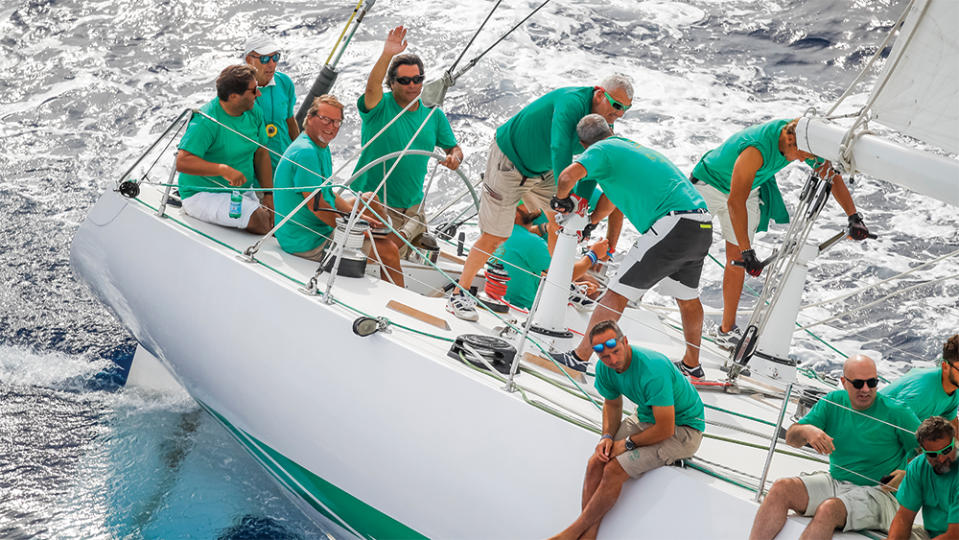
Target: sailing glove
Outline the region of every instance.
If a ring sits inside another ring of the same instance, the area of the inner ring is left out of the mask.
[[[550,205],[553,210],[563,214],[573,212],[575,205],[571,198],[568,196],[564,198],[560,198],[556,196],[553,196],[550,202]]]
[[[590,238],[593,231],[596,227],[597,224],[589,223],[582,229],[582,239],[585,240]]]
[[[755,252],[751,249],[741,251],[742,262],[746,272],[755,277],[760,275],[763,269],[763,265],[756,256]]]
[[[864,240],[869,237],[869,230],[864,224],[862,216],[858,212],[848,216],[848,235],[855,240],[860,241]]]

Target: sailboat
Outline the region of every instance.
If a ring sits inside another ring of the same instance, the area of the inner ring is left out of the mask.
[[[271,237],[259,238],[195,220],[170,203],[174,172],[172,162],[159,161],[148,177],[169,180],[153,184],[131,170],[95,204],[74,238],[70,259],[74,270],[140,343],[134,364],[151,364],[174,379],[253,456],[307,515],[329,520],[360,538],[512,538],[549,536],[579,514],[582,473],[599,435],[601,399],[586,378],[550,363],[548,351],[569,349],[585,329],[587,316],[567,305],[568,273],[581,220],[568,222],[532,313],[483,311],[475,324],[445,314],[443,287],[457,279],[464,253],[454,241],[441,243],[437,259],[425,254],[402,264],[409,285],[403,289],[369,275],[349,278],[283,252]],[[634,537],[638,529],[651,538],[743,538],[748,534],[760,497],[773,479],[827,468],[824,458],[805,450],[783,449],[778,437],[829,382],[796,366],[788,354],[807,265],[826,245],[813,241],[812,226],[824,185],[811,185],[800,202],[806,219],[794,221],[752,320],[757,340],[740,346],[733,358],[706,344],[701,359],[714,386],[701,388],[707,423],[706,438],[696,457],[629,482],[599,531],[606,538]],[[916,0],[863,117],[953,153],[959,149],[948,114],[957,115],[959,94],[956,39],[943,25],[958,18],[959,6],[950,0]],[[849,133],[831,123],[828,116],[803,118],[799,145],[837,163],[848,174],[860,172],[902,184],[959,205],[959,164],[954,159],[904,146],[861,131]],[[620,323],[631,342],[680,359],[685,343],[659,315],[640,306],[626,311]],[[188,117],[187,110],[143,157],[164,151]],[[779,538],[797,538],[808,520],[791,516]],[[932,44],[940,54],[917,58],[916,48]],[[896,116],[906,98],[912,112]],[[909,85],[932,69],[934,77]]]

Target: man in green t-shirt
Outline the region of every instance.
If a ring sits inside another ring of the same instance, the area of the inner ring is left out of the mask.
[[[959,419],[957,415],[959,409],[959,349],[959,333],[949,338],[943,346],[943,353],[940,368],[915,368],[906,375],[894,381],[888,386],[882,389],[880,393],[904,403],[912,409],[921,420],[934,416],[940,416],[950,419],[955,430],[959,432]]]
[[[638,478],[646,472],[693,456],[701,444],[705,427],[703,402],[692,384],[672,364],[666,356],[651,350],[632,346],[614,321],[603,321],[589,331],[591,347],[601,359],[596,368],[595,388],[603,398],[603,433],[588,463],[583,488],[583,510],[578,518],[555,538],[596,538],[601,521],[615,503],[625,481],[630,478]],[[636,412],[623,420],[623,395],[636,405]]]
[[[582,151],[576,132],[576,123],[588,114],[600,114],[610,126],[631,107],[633,95],[632,83],[625,76],[615,75],[605,79],[601,86],[567,87],[551,91],[528,105],[498,128],[491,144],[480,199],[479,220],[480,236],[472,247],[464,265],[458,285],[468,291],[477,273],[489,256],[511,233],[514,208],[521,199],[534,210],[549,211],[549,201],[556,192],[555,178],[570,164],[573,155]],[[471,321],[478,320],[475,302],[456,288],[448,299],[447,310],[459,318]],[[550,248],[554,245],[557,227],[550,211]]]
[[[178,183],[184,211],[192,217],[215,224],[247,230],[255,234],[266,234],[273,226],[273,193],[266,191],[261,201],[250,187],[272,188],[272,170],[268,153],[264,146],[267,141],[262,113],[255,106],[255,98],[260,95],[254,69],[248,65],[233,65],[223,69],[216,81],[217,97],[200,108],[201,113],[193,116],[178,146],[176,170],[180,172]],[[232,217],[231,187],[242,193],[239,217]]]
[[[757,511],[750,535],[750,540],[772,540],[785,524],[789,509],[813,518],[806,528],[804,538],[831,538],[836,528],[848,531],[871,529],[887,531],[898,508],[892,492],[899,486],[905,473],[904,469],[916,448],[914,434],[919,422],[914,413],[903,404],[877,393],[878,377],[874,360],[862,355],[855,355],[845,361],[842,379],[843,389],[828,393],[815,404],[808,414],[787,430],[785,439],[787,444],[797,448],[807,444],[819,453],[829,455],[830,471],[797,477],[781,478],[774,483]]]
[[[285,74],[276,70],[281,56],[278,44],[268,35],[259,35],[248,40],[243,47],[243,57],[245,62],[256,70],[256,78],[261,94],[256,101],[257,107],[261,109],[266,123],[267,147],[270,151],[271,165],[275,171],[282,155],[299,134],[299,128],[294,117],[294,107],[296,99],[293,81]]]
[[[304,120],[303,131],[287,150],[277,168],[275,178],[277,219],[282,219],[293,211],[307,198],[313,197],[315,187],[327,182],[332,174],[332,162],[328,144],[337,136],[343,117],[343,106],[332,94],[316,97]],[[341,213],[350,213],[356,200],[334,195],[332,187],[322,187],[315,198],[297,210],[293,217],[274,233],[283,251],[321,263],[327,255],[326,250],[336,225],[337,210]],[[394,243],[388,237],[375,235],[372,239],[379,259],[369,258],[371,264],[382,264],[394,285],[404,286],[398,251]],[[363,215],[372,227],[379,228],[383,225],[370,215]],[[375,202],[375,194],[362,194],[366,200]],[[373,209],[380,214],[382,208],[373,203]],[[293,187],[305,189],[301,191],[287,189]]]
[[[934,416],[923,421],[915,434],[923,453],[911,461],[907,467],[905,477],[897,493],[897,500],[901,505],[889,529],[888,540],[906,540],[910,538],[933,538],[937,540],[959,540],[959,466],[957,468],[956,431],[944,417]],[[917,534],[913,527],[914,520],[921,507],[923,515],[923,527],[925,535]]]
[[[443,148],[447,158],[439,163],[452,170],[458,169],[463,159],[463,154],[457,142],[445,113],[439,108],[427,108],[419,98],[423,86],[424,68],[422,60],[415,54],[400,54],[407,48],[406,29],[400,25],[390,31],[381,54],[370,72],[364,93],[356,102],[362,120],[361,139],[364,147],[353,173],[358,172],[374,161],[388,154],[406,149],[433,152],[436,147]],[[374,191],[387,207],[392,226],[410,243],[414,243],[426,230],[425,217],[420,207],[424,197],[423,189],[429,158],[422,155],[406,155],[400,159],[392,158],[374,165],[355,180],[351,187],[355,191]],[[404,255],[409,247],[398,238],[393,239]],[[391,91],[384,94],[383,85]]]
[[[720,347],[732,349],[742,336],[736,324],[736,316],[746,272],[753,276],[759,276],[763,267],[752,248],[752,243],[756,230],[766,230],[769,218],[781,223],[788,222],[788,214],[775,180],[775,174],[793,161],[804,160],[815,166],[820,175],[832,174],[832,194],[848,216],[850,236],[857,240],[864,240],[869,234],[840,175],[831,173],[831,165],[798,148],[795,131],[797,120],[779,119],[745,129],[734,134],[720,146],[707,152],[694,167],[690,178],[705,199],[711,213],[719,220],[725,244],[726,261],[723,280],[723,317],[715,340]],[[732,261],[741,261],[744,266],[735,266]]]
[[[704,259],[707,255],[712,236],[711,217],[702,198],[678,168],[662,154],[625,138],[614,136],[606,121],[600,115],[588,115],[578,122],[577,133],[585,150],[559,176],[555,205],[565,207],[561,211],[570,211],[575,203],[568,197],[574,185],[583,179],[597,181],[608,199],[641,234],[630,248],[591,317],[588,328],[602,320],[618,320],[629,301],[639,301],[648,289],[657,286],[659,291],[674,297],[679,307],[687,347],[680,365],[684,372],[697,379],[705,376],[699,361],[703,314],[698,289]],[[579,371],[586,371],[589,355],[589,342],[584,338],[575,350],[554,354],[554,360]]]

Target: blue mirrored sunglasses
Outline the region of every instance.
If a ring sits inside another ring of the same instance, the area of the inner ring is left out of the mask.
[[[278,51],[272,55],[259,55],[259,61],[263,64],[268,64],[271,60],[277,63],[282,55]]]
[[[618,342],[618,338],[612,338],[606,341],[592,346],[593,350],[597,352],[597,353],[601,353],[606,347],[611,349],[616,346],[617,342]]]

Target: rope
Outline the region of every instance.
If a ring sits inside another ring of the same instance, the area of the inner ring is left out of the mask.
[[[329,65],[336,50],[347,31],[349,27],[359,11],[362,5],[365,0],[359,0],[356,5],[352,13],[338,38],[335,43],[325,63],[327,65]]]
[[[460,54],[446,72],[450,73],[454,70],[469,48],[478,36],[480,32],[489,20],[495,11],[502,2],[502,0],[498,0],[490,10],[486,17],[465,46]]]

